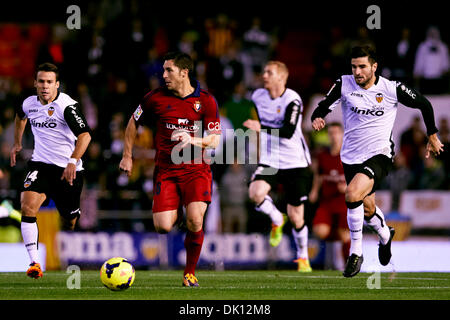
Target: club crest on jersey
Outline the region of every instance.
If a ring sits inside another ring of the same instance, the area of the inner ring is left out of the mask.
[[[199,112],[201,108],[201,104],[200,101],[195,101],[193,106],[195,111],[198,112]]]
[[[376,99],[378,103],[381,103],[383,99],[383,94],[381,93],[377,93],[376,95]]]
[[[54,114],[55,108],[52,106],[51,105],[48,109],[48,115],[51,116]]]
[[[24,184],[24,188],[28,188],[31,184],[31,181],[25,181]]]
[[[281,106],[278,106],[277,109],[277,113],[280,113],[281,111]]]

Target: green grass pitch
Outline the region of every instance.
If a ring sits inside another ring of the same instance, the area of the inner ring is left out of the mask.
[[[450,273],[398,273],[394,274],[384,273],[379,274],[361,273],[353,278],[344,278],[340,271],[316,271],[304,274],[293,271],[269,270],[259,271],[197,271],[200,287],[196,288],[185,288],[181,286],[182,271],[137,271],[135,281],[132,287],[122,292],[113,292],[104,287],[100,280],[99,271],[89,270],[80,270],[80,288],[69,289],[67,283],[71,274],[61,271],[46,271],[43,278],[37,280],[26,277],[25,273],[0,273],[0,300],[191,300],[450,300]],[[368,283],[375,288],[369,290]]]

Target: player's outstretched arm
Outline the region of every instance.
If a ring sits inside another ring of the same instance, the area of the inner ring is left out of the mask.
[[[408,107],[418,109],[421,111],[426,128],[428,137],[428,142],[426,148],[426,152],[425,157],[429,158],[430,154],[439,155],[443,150],[443,145],[439,139],[437,135],[438,130],[435,124],[435,118],[433,108],[430,102],[427,98],[417,91],[400,82],[397,82],[397,93],[398,101],[404,105]]]
[[[119,165],[119,169],[126,172],[129,177],[131,175],[132,167],[132,150],[137,133],[137,129],[135,120],[132,115],[129,121],[125,131],[124,144],[122,159]]]
[[[426,148],[426,153],[425,157],[429,159],[430,153],[432,153],[436,156],[440,154],[440,153],[444,151],[442,142],[440,141],[436,133],[431,135],[430,134]]]
[[[10,164],[13,168],[16,164],[16,156],[22,149],[22,139],[24,131],[26,126],[27,120],[27,118],[23,119],[22,119],[17,115],[16,114],[15,121],[14,140],[14,144],[10,152]]]
[[[340,101],[341,95],[342,82],[341,79],[337,79],[330,90],[322,101],[320,101],[318,105],[311,115],[311,120],[312,126],[314,130],[318,131],[324,128],[326,123],[324,119],[327,114],[331,112],[339,101]]]

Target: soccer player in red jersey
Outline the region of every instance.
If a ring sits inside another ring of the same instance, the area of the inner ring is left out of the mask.
[[[322,240],[337,239],[342,242],[342,255],[345,262],[349,256],[350,240],[350,236],[347,223],[347,208],[345,202],[345,194],[346,184],[343,166],[340,159],[340,154],[343,138],[343,129],[341,124],[337,122],[333,122],[328,125],[328,135],[330,143],[330,147],[319,152],[316,158],[314,169],[314,179],[310,197],[311,202],[319,200],[320,204],[316,211],[313,223],[313,231],[316,236]]]
[[[153,220],[156,231],[160,233],[169,233],[178,219],[179,207],[184,206],[186,210],[187,232],[184,244],[186,251],[186,266],[184,271],[183,286],[198,287],[198,281],[195,275],[195,269],[199,258],[204,236],[203,225],[203,219],[208,205],[211,201],[212,183],[212,175],[210,167],[203,157],[204,148],[215,148],[220,142],[220,122],[217,102],[211,94],[200,88],[200,83],[191,77],[193,70],[193,61],[188,54],[174,52],[167,54],[164,58],[164,77],[165,85],[150,92],[146,95],[131,117],[126,128],[123,155],[119,167],[130,176],[132,169],[132,150],[138,125],[156,126],[155,146],[156,150],[154,179],[153,206]]]

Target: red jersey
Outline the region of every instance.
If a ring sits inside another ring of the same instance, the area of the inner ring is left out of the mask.
[[[337,186],[339,182],[345,182],[344,170],[341,161],[339,154],[332,156],[328,148],[318,154],[318,166],[319,174],[322,178],[321,197],[329,198],[344,195],[339,191]]]
[[[183,98],[176,96],[165,87],[161,87],[150,92],[145,96],[136,110],[133,115],[137,125],[145,125],[149,127],[156,126],[155,141],[156,156],[155,159],[156,165],[160,167],[193,168],[194,165],[206,165],[203,158],[203,149],[189,145],[182,149],[178,147],[179,141],[171,141],[172,133],[176,130],[181,130],[189,133],[191,136],[202,137],[205,130],[208,134],[221,134],[218,105],[214,97],[206,91],[200,88],[199,82],[197,80],[194,92],[190,95]]]

